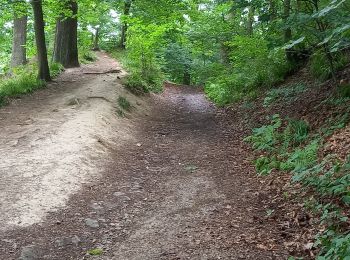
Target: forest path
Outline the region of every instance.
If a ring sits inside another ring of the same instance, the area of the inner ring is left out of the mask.
[[[162,94],[139,100],[133,100],[133,115],[125,119],[116,118],[114,104],[118,91],[122,91],[114,74],[83,76],[84,67],[64,74],[58,81],[60,86],[69,77],[68,85],[55,89],[43,90],[0,111],[1,124],[1,148],[2,160],[0,164],[1,177],[1,214],[0,259],[112,259],[123,260],[188,259],[286,259],[288,255],[280,238],[278,227],[266,218],[266,210],[260,202],[264,199],[259,192],[261,184],[254,174],[247,157],[246,147],[242,142],[242,128],[227,123],[227,118],[207,100],[201,90],[185,87],[168,86]],[[112,60],[100,53],[100,60],[87,69],[103,70],[119,66]],[[67,101],[73,99],[73,105],[66,107]],[[67,76],[70,72],[76,76]]]

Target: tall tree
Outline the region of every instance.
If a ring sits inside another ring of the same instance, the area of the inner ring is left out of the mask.
[[[249,8],[247,22],[247,34],[249,35],[253,35],[253,27],[255,11],[255,6],[253,5],[252,4]]]
[[[284,0],[283,5],[283,19],[285,24],[287,24],[288,19],[290,15],[291,5],[291,0]],[[292,31],[290,27],[289,26],[285,26],[287,27],[284,30],[284,41],[285,43],[289,42],[292,38]],[[294,62],[293,57],[293,48],[288,48],[290,49],[286,49],[286,56],[288,61],[290,62]]]
[[[99,43],[99,30],[100,30],[99,26],[96,26],[95,29],[95,34],[93,34],[93,50],[96,51],[100,50]]]
[[[54,48],[53,59],[54,61],[62,64],[66,68],[79,66],[78,52],[77,41],[77,19],[78,5],[76,0],[68,0],[65,4],[64,8],[69,12],[63,12],[68,14],[62,15],[58,19],[56,25],[55,45]]]
[[[12,44],[11,67],[15,67],[20,65],[24,65],[26,62],[26,52],[27,30],[27,16],[25,8],[26,8],[25,3],[25,1],[21,1],[15,5],[14,12],[13,38]]]
[[[45,33],[44,29],[45,25],[43,17],[42,2],[42,0],[32,0],[31,3],[33,8],[34,18],[34,23],[35,37],[37,49],[38,66],[39,68],[38,75],[39,79],[45,80],[47,81],[51,81],[50,71],[49,68],[47,56],[47,51],[45,37]]]
[[[126,45],[126,37],[128,26],[127,22],[125,21],[123,21],[121,31],[121,37],[119,47],[123,49],[125,49]],[[132,2],[132,0],[125,0],[124,4],[124,8],[123,12],[124,18],[128,16],[129,16]]]

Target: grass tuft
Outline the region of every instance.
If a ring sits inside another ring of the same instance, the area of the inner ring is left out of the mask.
[[[97,249],[92,249],[87,252],[89,255],[94,256],[98,256],[103,254],[103,250],[100,248],[95,248]]]
[[[118,99],[118,103],[121,109],[122,109],[129,112],[130,111],[132,107],[129,101],[124,97],[120,96]]]
[[[6,98],[19,96],[20,95],[29,93],[35,90],[44,86],[46,84],[42,81],[37,79],[37,77],[34,73],[22,72],[21,73],[10,78],[4,79],[4,80],[0,82],[0,103],[4,104],[6,100]]]

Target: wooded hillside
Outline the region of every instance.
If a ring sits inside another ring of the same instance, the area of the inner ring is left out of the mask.
[[[133,93],[140,95],[150,92],[161,92],[165,82],[181,85],[203,88],[209,100],[226,112],[248,111],[241,119],[253,130],[246,134],[245,140],[251,147],[252,161],[259,176],[283,175],[287,173],[294,188],[292,192],[314,218],[320,218],[316,225],[320,230],[312,231],[313,237],[307,249],[306,257],[321,259],[350,259],[349,207],[350,203],[350,160],[348,148],[350,84],[349,68],[350,60],[350,0],[159,0],[155,1],[137,0],[0,0],[0,105],[4,105],[14,98],[44,86],[66,69],[74,68],[97,59],[95,51],[105,51],[122,63],[128,74],[124,81],[125,87]],[[303,259],[296,256],[291,253],[290,259]],[[285,193],[285,199],[289,200],[290,193]],[[302,190],[300,198],[295,189]]]

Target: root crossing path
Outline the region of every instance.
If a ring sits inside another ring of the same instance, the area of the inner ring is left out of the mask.
[[[265,219],[266,211],[262,206],[259,191],[261,184],[255,176],[247,158],[246,146],[242,142],[242,130],[238,124],[227,123],[229,119],[208,102],[201,91],[193,88],[168,86],[162,94],[148,97],[136,97],[124,90],[118,78],[125,73],[103,73],[119,68],[119,63],[99,52],[99,59],[96,63],[67,71],[53,84],[0,110],[1,127],[0,136],[0,194],[0,259],[92,259],[141,260],[174,259],[286,259],[288,254],[279,238],[278,229],[274,223]],[[132,110],[123,119],[117,115],[117,96],[124,96],[132,103]]]

